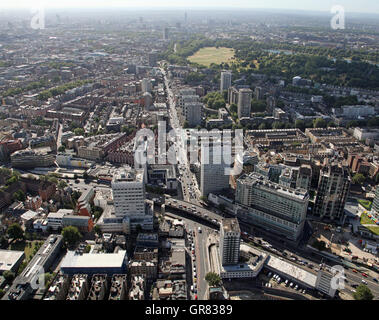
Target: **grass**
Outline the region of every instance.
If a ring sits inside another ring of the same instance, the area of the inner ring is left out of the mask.
[[[34,250],[38,242],[39,243],[44,241],[38,240],[33,240],[35,241],[28,242],[24,241],[20,242],[12,243],[10,247],[11,250],[24,251],[25,253],[25,260],[29,262],[32,257],[33,255],[34,257]],[[27,245],[27,243],[31,243],[31,246]]]
[[[190,62],[199,64],[208,67],[213,63],[218,64],[230,62],[232,58],[233,58],[235,53],[234,49],[223,47],[215,48],[217,47],[206,47],[199,50],[193,55],[187,58]]]
[[[367,226],[366,228],[370,230],[370,231],[376,235],[379,235],[379,226]]]
[[[375,224],[374,221],[369,218],[366,213],[362,213],[360,218],[360,222],[362,225],[367,224],[373,224],[373,225]]]
[[[372,202],[367,200],[360,199],[358,200],[357,200],[359,204],[360,204],[367,210],[371,210],[371,208]]]

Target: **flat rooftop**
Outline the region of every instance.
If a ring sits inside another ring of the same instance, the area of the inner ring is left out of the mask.
[[[240,229],[238,221],[236,218],[226,218],[228,219],[223,219],[222,222],[223,230],[226,232],[240,232]]]
[[[282,186],[269,180],[262,175],[256,172],[249,173],[251,174],[241,176],[238,180],[243,183],[249,184],[253,184],[262,189],[277,193],[282,195],[300,200],[304,200],[309,196],[307,191],[303,189],[294,189],[287,187]]]
[[[4,250],[0,250],[0,273],[11,270],[16,263],[25,256],[24,251]]]
[[[61,264],[61,269],[78,268],[119,268],[124,264],[126,256],[126,250],[121,250],[116,253],[101,253],[93,254],[91,253],[77,254],[73,251],[68,251]]]
[[[278,271],[302,282],[310,286],[311,287],[316,287],[316,284],[317,276],[299,267],[284,260],[282,260],[272,255],[270,255],[266,263],[268,267],[270,267]]]

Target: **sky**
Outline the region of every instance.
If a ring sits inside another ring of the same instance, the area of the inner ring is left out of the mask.
[[[345,12],[379,13],[379,0],[204,0],[125,0],[62,0],[58,1],[54,0],[0,0],[0,8],[32,8],[41,4],[46,8],[70,8],[109,7],[121,7],[140,8],[144,7],[159,8],[223,8],[227,7],[240,8],[278,9],[300,10],[311,11],[326,11],[330,12],[332,7],[336,5],[344,6]]]

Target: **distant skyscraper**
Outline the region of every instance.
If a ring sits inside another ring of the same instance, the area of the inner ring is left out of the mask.
[[[250,117],[251,111],[251,110],[252,90],[243,88],[239,90],[238,103],[238,118],[246,117]]]
[[[150,67],[156,67],[157,65],[158,56],[157,58],[157,52],[153,52],[155,51],[148,53],[148,62]]]
[[[313,210],[313,214],[322,218],[325,218],[333,220],[342,220],[344,215],[344,208],[350,188],[351,180],[349,175],[348,168],[335,164],[325,166],[321,169],[315,204]]]
[[[229,89],[230,86],[231,88],[232,78],[232,73],[229,71],[222,71],[221,74],[220,87],[220,91],[221,93],[224,91]]]
[[[238,221],[236,218],[228,218],[222,220],[222,225],[220,229],[220,241],[219,245],[221,261],[222,265],[233,265],[238,264],[239,259],[240,247],[240,229]]]
[[[163,38],[164,40],[168,40],[169,38],[169,29],[170,28],[166,27],[165,26],[163,34]]]
[[[184,16],[184,20],[185,24],[187,24],[188,18],[187,12],[185,12]]]
[[[150,92],[152,91],[152,87],[151,80],[146,78],[144,78],[141,83],[141,88],[143,93]]]
[[[262,100],[264,96],[263,91],[264,90],[260,87],[256,87],[255,90],[255,99],[258,100]]]

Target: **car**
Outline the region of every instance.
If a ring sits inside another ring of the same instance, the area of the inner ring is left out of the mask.
[[[365,273],[362,273],[362,276],[367,278],[369,276]]]
[[[268,277],[271,277],[272,273],[273,272],[269,272],[268,275]]]
[[[296,285],[294,289],[297,290],[299,289],[298,285]]]
[[[358,284],[351,284],[351,287],[356,288],[358,287]]]
[[[378,279],[377,278],[373,278],[373,282],[374,281],[378,283]]]
[[[355,269],[352,269],[352,272],[357,273],[359,272]]]
[[[288,283],[288,280],[289,279],[285,280],[285,285],[289,284]]]
[[[292,281],[289,286],[292,288],[293,284]]]
[[[362,279],[362,283],[366,285],[368,284],[366,280]]]

